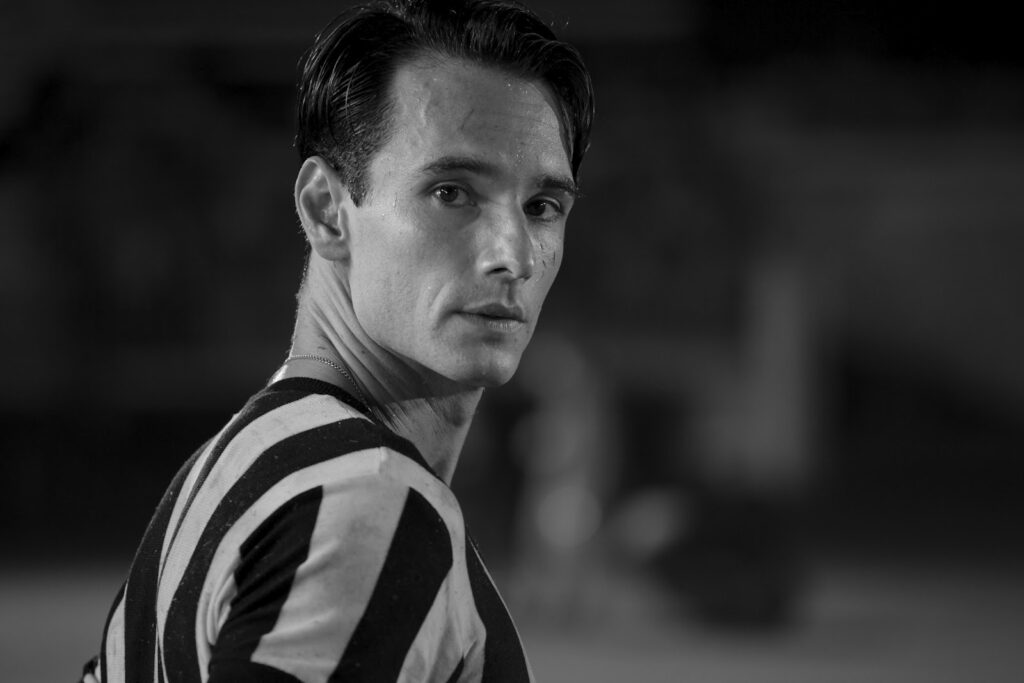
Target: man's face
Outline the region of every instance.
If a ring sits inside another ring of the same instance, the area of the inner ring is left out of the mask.
[[[510,379],[532,334],[544,300],[560,266],[566,218],[574,200],[574,186],[551,95],[543,85],[461,60],[422,58],[398,69],[391,87],[394,104],[392,137],[371,161],[367,196],[361,207],[348,206],[351,223],[351,293],[358,322],[375,343],[419,371],[425,369],[466,386],[496,386]]]

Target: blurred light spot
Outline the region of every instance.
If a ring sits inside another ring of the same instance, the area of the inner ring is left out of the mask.
[[[583,544],[595,534],[600,524],[601,512],[596,495],[583,484],[567,484],[554,489],[542,496],[536,508],[536,522],[541,535],[551,546],[562,548],[572,548]]]
[[[639,561],[643,561],[652,557],[664,549],[674,540],[688,533],[692,523],[692,514],[685,500],[677,492],[668,490],[655,490],[637,494],[622,504],[612,526],[612,532],[621,548],[630,556]]]

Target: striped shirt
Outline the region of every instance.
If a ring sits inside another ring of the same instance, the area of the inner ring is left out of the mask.
[[[434,474],[413,445],[354,409],[355,400],[333,385],[306,378],[290,378],[276,382],[252,398],[227,426],[183,466],[166,492],[142,540],[125,583],[114,602],[105,627],[100,655],[86,668],[105,683],[203,681],[352,681],[527,682],[533,679],[514,626],[465,529],[461,511],[450,489]]]

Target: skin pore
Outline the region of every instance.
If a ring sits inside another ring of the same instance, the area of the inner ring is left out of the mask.
[[[314,360],[290,360],[274,377],[309,376],[336,383],[357,396],[365,395],[396,432],[414,442],[437,474],[449,482],[482,391],[510,380],[533,333],[541,307],[560,266],[566,220],[576,194],[552,96],[542,84],[470,62],[427,54],[399,67],[390,86],[394,105],[391,137],[371,161],[367,197],[357,207],[332,168],[317,156],[305,161],[296,180],[296,208],[312,248],[299,306],[291,353],[322,355],[348,367],[359,387],[353,387],[340,373]]]

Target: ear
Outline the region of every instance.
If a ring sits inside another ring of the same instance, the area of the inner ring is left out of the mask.
[[[337,173],[322,157],[314,156],[305,160],[297,176],[295,187],[295,205],[301,224],[313,250],[323,258],[333,261],[348,259],[350,242],[348,205],[349,193],[338,177]]]

